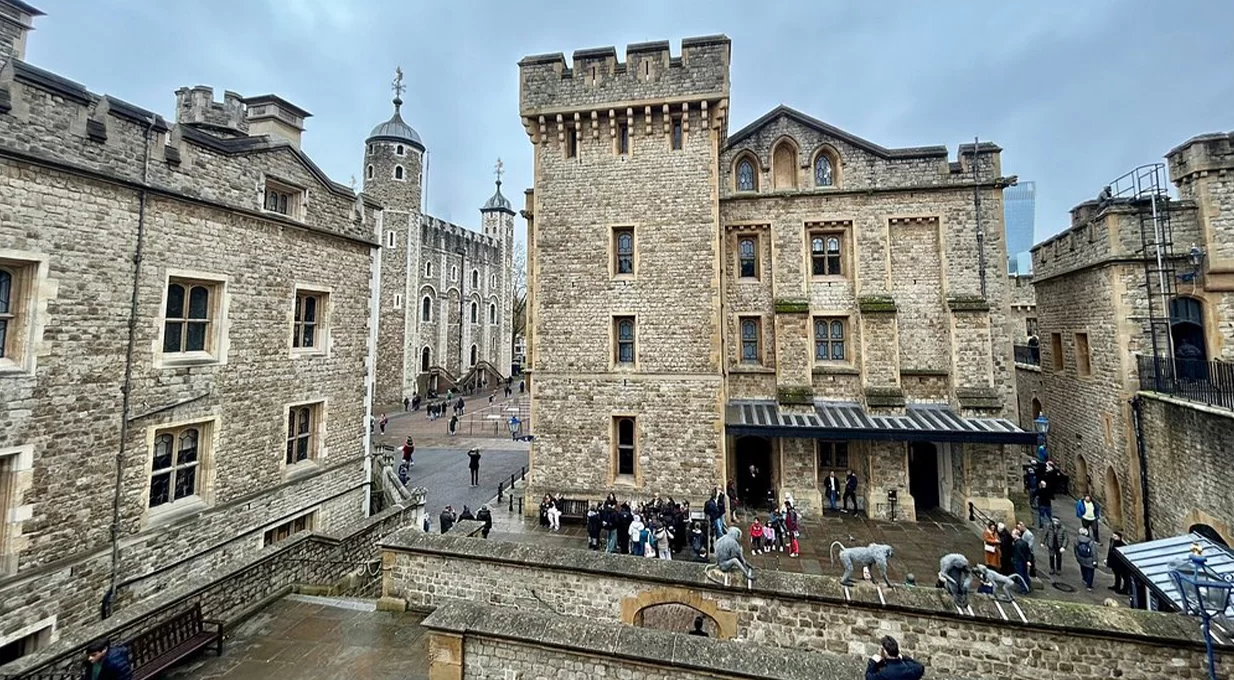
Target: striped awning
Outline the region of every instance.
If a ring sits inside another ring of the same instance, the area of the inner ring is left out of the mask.
[[[912,441],[1035,445],[1038,437],[1034,432],[1026,432],[1009,420],[998,418],[968,418],[956,414],[945,405],[912,404],[907,407],[904,415],[870,415],[859,404],[844,402],[816,402],[811,413],[782,413],[775,401],[729,401],[726,410],[726,430],[729,434],[780,437],[849,440]]]

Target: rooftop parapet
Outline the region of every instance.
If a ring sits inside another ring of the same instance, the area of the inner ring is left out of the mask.
[[[1171,181],[1178,186],[1200,173],[1234,169],[1234,132],[1229,133],[1211,133],[1197,136],[1170,150],[1166,155]]]
[[[683,39],[680,57],[672,57],[668,40],[627,45],[625,61],[619,61],[615,46],[574,51],[571,62],[561,53],[528,56],[519,62],[521,78],[520,111],[524,117],[568,112],[598,107],[633,106],[727,99],[729,91],[729,70],[731,43],[727,36],[718,35]]]

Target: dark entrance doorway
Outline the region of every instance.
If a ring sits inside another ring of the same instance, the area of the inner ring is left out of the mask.
[[[742,506],[751,510],[765,510],[768,492],[771,487],[772,472],[771,467],[771,440],[759,437],[747,436],[736,439],[736,471],[735,477]]]
[[[1207,357],[1202,305],[1198,299],[1187,297],[1177,297],[1170,301],[1171,340],[1177,365],[1176,373],[1178,377],[1187,380],[1207,380]]]
[[[937,508],[939,504],[939,478],[937,449],[934,444],[927,442],[914,442],[909,444],[909,492],[913,495],[915,508],[919,511]]]
[[[1227,543],[1213,527],[1205,524],[1195,524],[1190,527],[1189,531],[1200,535],[1219,545],[1228,547]]]

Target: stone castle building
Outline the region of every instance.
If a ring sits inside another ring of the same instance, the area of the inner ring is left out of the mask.
[[[420,347],[454,347],[431,366],[461,366],[472,344],[471,364],[492,364],[509,353],[507,293],[512,211],[499,191],[483,208],[483,235],[421,217],[419,210],[422,142],[396,116],[373,132],[366,149],[366,194],[332,181],[300,148],[308,112],[274,95],[246,97],[197,85],[175,92],[175,122],[24,62],[24,45],[39,10],[17,0],[0,0],[0,338],[0,664],[34,652],[116,611],[121,618],[138,602],[247,560],[296,548],[306,533],[336,537],[397,528],[404,506],[374,515],[369,496],[373,475],[368,425],[375,400],[400,401]],[[447,290],[453,284],[452,310],[431,309],[434,325],[403,320],[421,307],[404,291]],[[375,374],[387,368],[390,396],[375,394]],[[476,323],[459,324],[459,309]]]
[[[407,396],[462,385],[479,385],[503,379],[510,374],[512,358],[512,279],[514,240],[514,212],[508,199],[501,194],[500,164],[496,191],[481,208],[482,233],[426,215],[423,208],[426,148],[418,133],[402,119],[401,70],[395,84],[394,112],[391,118],[375,127],[366,141],[364,161],[364,191],[386,207],[381,268],[380,319],[375,404],[398,404]]]
[[[629,45],[623,62],[613,47],[530,57],[521,60],[521,116],[534,147],[535,187],[528,195],[529,324],[533,443],[529,494],[551,492],[574,498],[671,496],[699,501],[731,478],[746,498],[765,499],[768,489],[816,509],[827,472],[858,471],[862,503],[872,516],[911,520],[934,507],[964,513],[969,502],[990,513],[1009,514],[1008,480],[1021,446],[1036,439],[1007,420],[1016,415],[1004,242],[1000,148],[990,143],[962,145],[954,162],[942,146],[888,149],[781,105],[731,136],[728,132],[730,40],[715,36],[682,40],[681,56],[672,56],[667,41]]]
[[[1234,444],[1234,335],[1229,325],[1234,298],[1234,136],[1225,133],[1195,137],[1167,153],[1166,163],[1143,166],[1116,181],[1097,199],[1081,203],[1071,211],[1071,227],[1033,247],[1035,301],[1040,341],[1040,365],[1017,359],[1021,424],[1043,411],[1049,419],[1048,449],[1070,475],[1073,495],[1090,492],[1103,507],[1107,521],[1137,539],[1172,536],[1196,529],[1225,544],[1234,542],[1234,507],[1229,492],[1234,482],[1226,456]],[[1171,182],[1179,197],[1168,195]]]

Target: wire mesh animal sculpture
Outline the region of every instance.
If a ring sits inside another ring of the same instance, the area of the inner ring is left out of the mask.
[[[833,541],[829,549],[832,565],[835,561],[835,547],[839,546],[840,550],[838,556],[845,569],[841,579],[841,584],[847,586],[853,586],[852,575],[854,565],[862,567],[878,566],[881,577],[887,586],[891,587],[887,574],[887,564],[889,559],[894,556],[894,549],[891,545],[872,543],[866,546],[847,548],[838,541]]]
[[[943,556],[940,560],[938,578],[944,588],[952,597],[956,607],[962,609],[968,607],[968,595],[972,591],[973,577],[973,572],[968,560],[964,555],[957,553],[952,553]]]
[[[979,563],[975,568],[978,578],[984,583],[991,586],[995,598],[1007,602],[1014,602],[1014,586],[1017,580],[1024,591],[1028,591],[1029,587],[1020,574],[1004,575]],[[1001,589],[1003,597],[998,597]]]

